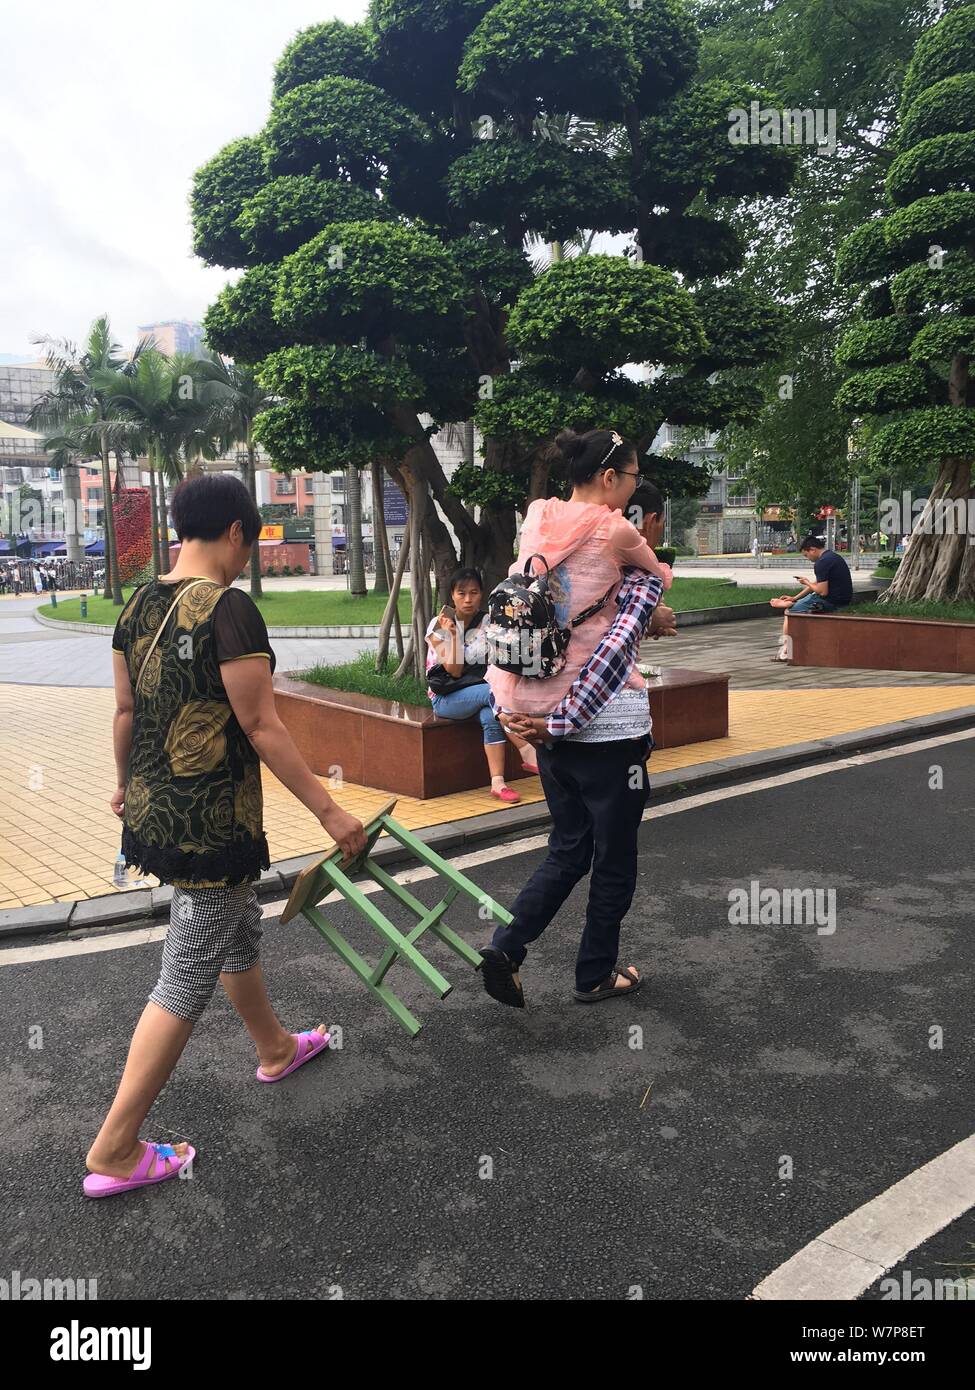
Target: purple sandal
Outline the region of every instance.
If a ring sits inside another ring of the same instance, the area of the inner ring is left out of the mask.
[[[89,1174],[83,1181],[84,1195],[90,1198],[105,1197],[156,1184],[175,1177],[192,1162],[196,1155],[195,1149],[190,1144],[185,1155],[179,1157],[171,1145],[151,1142],[145,1142],[143,1155],[130,1177],[123,1179],[97,1174]],[[154,1157],[165,1162],[153,1176],[149,1176]]]
[[[320,1034],[316,1031],[305,1031],[298,1034],[291,1035],[296,1038],[296,1052],[294,1060],[280,1073],[274,1076],[265,1075],[260,1067],[256,1071],[256,1077],[260,1082],[271,1083],[280,1081],[327,1047],[330,1040],[330,1033]],[[311,1040],[311,1045],[307,1046],[304,1040]]]

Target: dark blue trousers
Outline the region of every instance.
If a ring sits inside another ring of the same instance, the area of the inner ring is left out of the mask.
[[[553,821],[547,858],[532,875],[513,905],[511,926],[497,928],[491,943],[519,965],[526,959],[528,943],[540,937],[579,881],[592,870],[586,917],[576,965],[576,989],[591,990],[606,980],[617,963],[621,923],[632,901],[637,872],[637,836],[649,789],[646,761],[652,743],[647,738],[608,743],[577,743],[565,738],[537,751],[542,785]]]

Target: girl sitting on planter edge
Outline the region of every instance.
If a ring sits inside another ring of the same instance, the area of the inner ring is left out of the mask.
[[[426,633],[428,648],[426,662],[428,693],[434,713],[441,719],[465,720],[477,717],[482,725],[485,753],[491,778],[491,796],[511,805],[520,801],[519,794],[505,784],[504,773],[506,741],[510,738],[521,753],[523,770],[533,774],[538,772],[535,749],[527,742],[503,730],[492,709],[489,688],[486,682],[487,655],[483,624],[486,614],[483,608],[483,579],[477,568],[461,568],[450,579],[450,601],[431,622]]]

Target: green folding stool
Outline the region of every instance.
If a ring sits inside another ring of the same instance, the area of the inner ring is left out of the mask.
[[[341,849],[335,848],[299,873],[280,921],[284,924],[301,913],[320,933],[326,941],[411,1036],[418,1034],[422,1025],[385,981],[389,970],[398,960],[406,964],[443,1000],[453,986],[417,948],[425,933],[430,933],[476,970],[483,964],[480,955],[444,923],[444,914],[459,894],[471,899],[492,923],[508,925],[512,916],[487,894],[391,817],[395,797],[366,823],[366,848],[351,860],[344,862]],[[446,890],[439,902],[429,909],[369,857],[383,830],[444,881]],[[317,903],[335,891],[377,931],[385,948],[376,966],[370,965],[327,918]],[[354,873],[365,874],[416,917],[417,923],[407,935],[402,934],[377,906],[376,902],[350,879]]]

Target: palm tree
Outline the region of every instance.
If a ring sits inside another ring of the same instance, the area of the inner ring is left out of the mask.
[[[168,519],[165,484],[181,481],[185,461],[211,445],[204,433],[206,410],[200,399],[200,360],[185,352],[167,356],[154,348],[142,352],[134,373],[107,372],[96,374],[96,385],[105,392],[113,407],[129,422],[127,448],[146,456],[149,474],[153,540],[153,564],[156,575],[169,570]]]
[[[258,382],[254,368],[226,361],[217,354],[210,354],[202,358],[200,398],[204,413],[203,434],[218,443],[223,452],[238,447],[246,454],[245,483],[256,507],[256,467],[257,451],[253,436],[253,428],[257,416],[276,401]],[[259,545],[252,547],[250,567],[250,594],[255,599],[262,597]]]
[[[119,575],[109,457],[109,452],[115,445],[124,446],[127,422],[120,417],[108,396],[95,380],[103,373],[134,374],[141,356],[150,344],[141,341],[130,358],[126,358],[119,344],[113,340],[108,315],[103,315],[94,321],[81,351],[70,340],[59,340],[46,336],[34,339],[35,344],[46,348],[46,364],[55,375],[55,385],[35,402],[29,417],[30,423],[54,431],[46,443],[70,449],[82,457],[101,457],[104,517],[105,579],[104,597],[121,607],[123,600]]]

